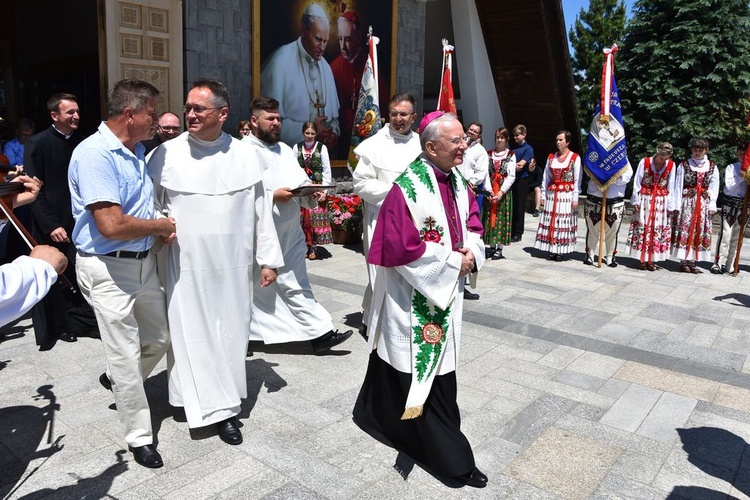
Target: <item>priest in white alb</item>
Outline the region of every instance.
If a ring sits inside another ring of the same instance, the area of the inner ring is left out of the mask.
[[[149,158],[148,169],[153,179],[157,210],[181,221],[174,244],[161,250],[166,253],[166,269],[159,270],[166,282],[168,313],[172,339],[169,373],[169,402],[174,406],[184,408],[189,428],[202,427],[215,424],[220,438],[229,445],[243,442],[236,418],[240,411],[241,400],[247,397],[246,352],[250,327],[253,283],[266,288],[276,280],[276,271],[284,262],[272,218],[270,201],[263,187],[259,153],[221,130],[229,112],[229,95],[223,84],[208,79],[193,83],[184,107],[188,131],[158,147]]]
[[[250,330],[250,339],[270,344],[303,341],[310,341],[315,354],[320,354],[348,339],[353,334],[351,330],[340,332],[335,330],[330,314],[315,300],[307,273],[305,256],[307,249],[304,233],[300,224],[300,205],[311,208],[317,205],[317,199],[313,196],[296,196],[292,190],[311,184],[310,180],[298,163],[297,158],[290,147],[279,141],[282,128],[278,101],[265,97],[256,97],[251,104],[251,134],[242,139],[244,143],[249,143],[259,155],[264,187],[273,198],[273,220],[282,250],[285,264],[278,269],[278,279],[271,286],[263,288],[256,282],[253,297],[253,315]]]
[[[408,455],[433,474],[475,487],[484,487],[488,479],[476,466],[471,446],[460,428],[460,414],[457,403],[456,370],[461,337],[464,277],[482,267],[484,260],[484,244],[476,199],[457,169],[467,148],[463,128],[455,115],[432,112],[420,123],[420,137],[423,153],[399,176],[382,204],[368,259],[369,263],[379,266],[371,305],[369,346],[371,350],[367,371],[353,413],[355,423],[374,438]]]
[[[323,57],[329,39],[330,23],[325,10],[315,2],[306,7],[301,17],[300,38],[280,47],[273,52],[261,71],[261,94],[278,100],[283,125],[280,139],[290,147],[303,141],[302,128],[305,121],[314,121],[318,128],[317,140],[323,143],[332,151],[336,151],[340,135],[339,116],[339,101],[332,70],[329,64]]]
[[[421,152],[418,134],[411,129],[416,117],[415,108],[415,98],[409,94],[404,93],[394,95],[389,101],[389,125],[382,128],[373,136],[362,142],[354,151],[358,159],[356,166],[352,173],[354,192],[362,198],[364,203],[364,237],[363,248],[365,257],[367,257],[371,240],[374,233],[379,210],[394,181]],[[376,277],[376,266],[368,264],[368,284],[362,301],[363,315],[363,333],[366,333],[368,316],[372,294],[372,286]]]

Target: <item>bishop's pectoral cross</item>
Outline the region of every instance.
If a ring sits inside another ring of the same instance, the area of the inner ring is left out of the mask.
[[[325,103],[323,103],[320,99],[320,97],[317,89],[316,88],[315,93],[316,98],[314,103],[313,104],[316,109],[317,113],[317,116],[324,116],[323,110],[325,107]]]

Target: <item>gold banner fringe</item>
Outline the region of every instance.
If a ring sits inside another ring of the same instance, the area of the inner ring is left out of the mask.
[[[624,174],[627,170],[627,165],[610,178],[606,184],[602,186],[590,171],[588,167],[584,165],[584,169],[585,173],[589,176],[590,180],[596,184],[600,191],[604,192],[612,185],[614,184],[616,180]]]
[[[401,415],[401,420],[406,420],[413,419],[417,418],[422,415],[423,411],[423,405],[418,406],[406,408],[402,416]]]

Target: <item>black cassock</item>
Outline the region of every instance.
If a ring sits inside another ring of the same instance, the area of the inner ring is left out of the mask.
[[[79,133],[75,132],[67,138],[52,126],[28,139],[24,152],[24,170],[30,176],[37,176],[43,183],[38,199],[31,205],[32,219],[31,233],[38,243],[54,246],[67,256],[69,262],[65,274],[77,292],[72,293],[61,285],[55,284],[45,298],[31,310],[37,345],[50,347],[64,332],[73,335],[98,335],[98,329],[93,311],[83,297],[78,289],[75,270],[76,250],[72,243],[54,243],[49,233],[62,226],[71,239],[74,224],[67,174],[72,151],[83,140]]]

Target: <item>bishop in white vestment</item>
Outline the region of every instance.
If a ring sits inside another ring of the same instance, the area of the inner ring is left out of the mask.
[[[413,162],[396,181],[382,205],[367,261],[379,266],[371,306],[369,346],[372,350],[366,375],[353,412],[355,423],[374,438],[407,454],[433,473],[475,487],[485,487],[488,478],[476,467],[470,444],[460,429],[460,415],[456,400],[457,391],[455,374],[461,335],[464,277],[480,268],[484,260],[484,247],[481,223],[475,197],[455,167],[461,163],[466,147],[463,128],[455,115],[436,112],[425,117],[426,125],[421,136],[423,155]]]

